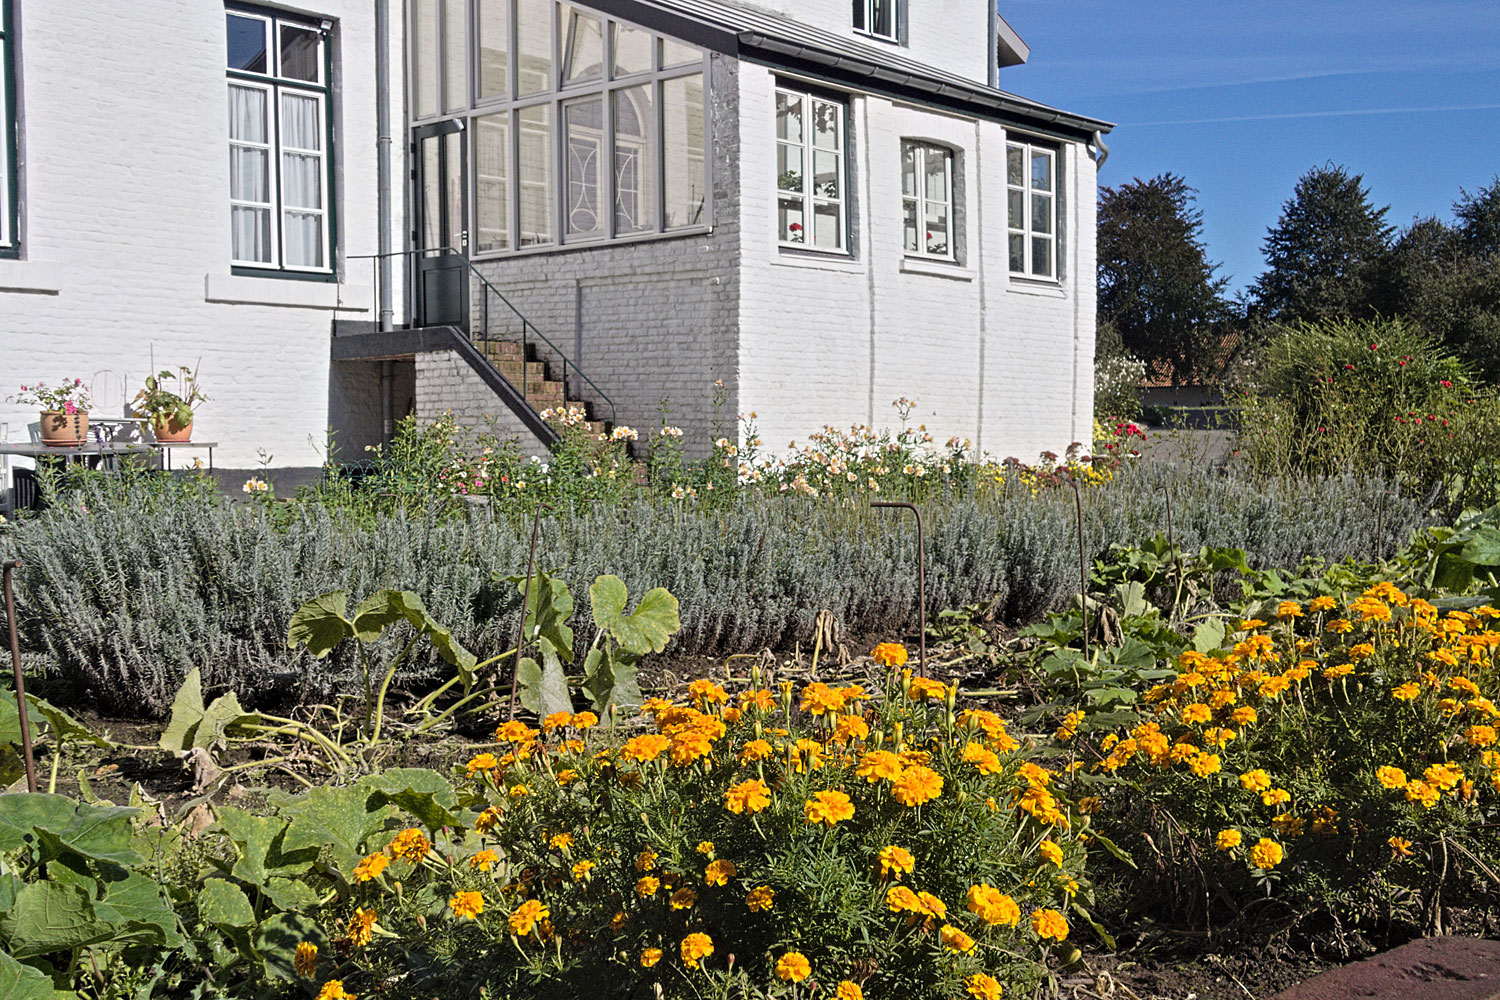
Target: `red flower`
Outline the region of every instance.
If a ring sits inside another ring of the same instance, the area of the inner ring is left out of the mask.
[[[1378,344],[1373,344],[1373,343],[1368,346],[1371,351],[1378,351]]]
[[[1407,360],[1402,360],[1398,362],[1398,366],[1403,366],[1403,367],[1407,364]]]
[[[1344,366],[1346,370],[1353,370],[1354,366],[1351,364],[1347,364]]]
[[[803,227],[800,223],[792,223],[789,227],[789,231],[794,232],[798,232],[802,231]]]
[[[1446,388],[1451,388],[1452,384],[1450,380],[1444,380],[1439,383]]]

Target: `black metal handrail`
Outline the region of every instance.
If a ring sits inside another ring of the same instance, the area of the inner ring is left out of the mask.
[[[407,257],[419,254],[451,255],[459,259],[479,281],[485,290],[481,300],[481,340],[486,361],[493,366],[494,362],[487,348],[491,340],[489,318],[489,297],[492,293],[521,322],[521,390],[523,398],[527,395],[528,376],[526,362],[529,345],[528,331],[549,348],[561,361],[563,368],[564,397],[563,404],[566,409],[569,369],[587,384],[605,405],[609,407],[611,424],[617,424],[617,412],[615,402],[587,374],[533,324],[465,255],[450,247],[435,247],[431,248],[393,251],[381,254],[347,255],[349,260],[370,259],[372,263],[372,285],[378,300],[380,288],[379,260],[390,257]],[[464,334],[473,340],[473,331],[466,330]]]

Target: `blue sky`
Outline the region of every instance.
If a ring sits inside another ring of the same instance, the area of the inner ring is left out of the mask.
[[[1001,87],[1024,96],[1117,123],[1099,183],[1110,186],[1171,171],[1197,190],[1211,260],[1221,261],[1232,291],[1250,283],[1263,268],[1260,245],[1301,173],[1330,160],[1363,175],[1375,205],[1390,205],[1387,221],[1402,227],[1419,215],[1448,219],[1461,188],[1476,191],[1500,174],[1500,0],[1196,0],[1000,0],[1002,15],[1032,48],[1029,64],[1001,70]]]

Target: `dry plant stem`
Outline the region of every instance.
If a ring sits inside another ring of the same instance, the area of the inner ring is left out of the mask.
[[[3,569],[3,584],[6,618],[13,662],[15,695],[17,699],[28,791],[34,793],[38,790],[29,717],[25,694],[24,679],[21,664],[12,579],[13,571],[22,565],[21,560],[17,559],[5,563]]]
[[[518,694],[519,667],[524,649],[527,643],[526,628],[528,613],[530,609],[530,593],[535,571],[535,557],[540,525],[541,511],[553,509],[549,504],[539,503],[534,514],[521,612],[512,676],[508,714],[509,720],[514,720]]]

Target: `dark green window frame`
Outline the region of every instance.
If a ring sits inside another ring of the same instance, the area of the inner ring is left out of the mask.
[[[19,230],[19,192],[16,82],[18,75],[16,66],[12,0],[0,0],[0,164],[4,169],[0,185],[0,258],[19,258],[21,250]]]
[[[268,20],[268,51],[279,44],[280,26],[285,25],[318,31],[322,35],[321,84],[273,75],[226,68],[226,78],[229,83],[240,80],[268,88],[271,94],[270,122],[273,133],[271,147],[277,158],[271,204],[277,217],[276,262],[263,264],[232,260],[230,270],[233,275],[322,282],[339,281],[338,202],[333,94],[333,45],[332,28],[329,21],[289,13],[281,9],[228,0],[224,5],[226,15],[241,14]],[[327,223],[325,232],[324,267],[315,269],[289,267],[284,260],[284,242],[280,230],[285,207],[283,195],[281,159],[280,98],[283,89],[320,95],[323,118],[323,187]]]

